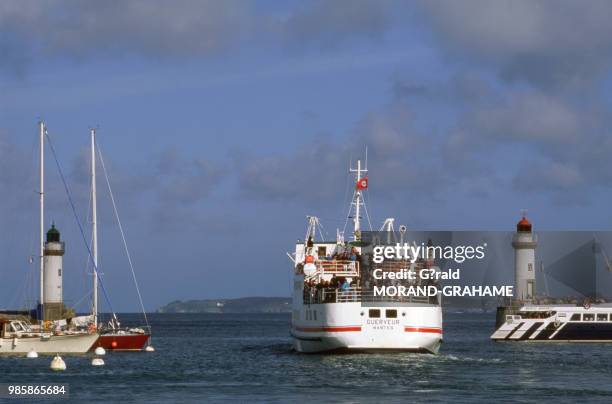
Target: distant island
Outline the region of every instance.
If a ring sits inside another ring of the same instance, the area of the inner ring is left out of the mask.
[[[158,313],[291,313],[291,298],[287,297],[244,297],[246,298],[226,299],[213,299],[191,300],[182,301],[177,300],[159,308]]]
[[[243,297],[245,298],[225,299],[209,299],[187,300],[183,301],[179,300],[174,301],[157,309],[157,313],[291,313],[291,298],[287,297]],[[444,308],[452,310],[485,311],[494,311],[496,306],[497,301],[493,299],[468,298],[464,297],[449,297],[444,299],[443,304]]]

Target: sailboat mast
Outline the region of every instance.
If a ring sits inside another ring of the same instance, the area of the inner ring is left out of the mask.
[[[44,122],[40,121],[39,123],[40,137],[40,210],[40,262],[40,305],[41,311],[40,316],[41,320],[44,320],[44,145],[45,127]]]
[[[93,323],[97,328],[98,322],[98,276],[97,272],[98,264],[97,228],[97,207],[96,184],[96,169],[95,146],[95,129],[91,129],[91,181],[92,203],[92,245],[91,252],[92,250],[93,270],[93,305],[92,309],[93,319]]]

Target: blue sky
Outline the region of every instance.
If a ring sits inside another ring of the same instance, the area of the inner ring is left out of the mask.
[[[289,295],[291,266],[285,254],[304,233],[306,214],[318,214],[331,235],[343,222],[348,163],[368,147],[370,168],[369,208],[376,228],[389,215],[413,229],[510,230],[525,207],[538,229],[610,229],[612,222],[608,201],[611,195],[610,78],[612,51],[609,2],[537,1],[431,1],[427,2],[363,1],[260,2],[256,1],[130,1],[88,2],[64,1],[3,2],[0,6],[0,178],[3,235],[0,244],[4,264],[0,272],[0,306],[19,306],[36,295],[32,287],[37,265],[28,265],[28,255],[36,255],[36,122],[44,118],[67,175],[81,218],[88,217],[87,130],[94,125],[108,166],[148,310],[175,299]],[[87,255],[50,159],[47,218],[56,222],[68,244],[65,265],[65,300],[86,310],[90,279],[85,270]],[[100,192],[101,268],[115,310],[137,310],[137,302],[107,196]]]

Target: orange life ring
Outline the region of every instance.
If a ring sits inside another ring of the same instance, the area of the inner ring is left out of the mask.
[[[305,259],[305,263],[314,263],[314,256],[310,255],[307,255]]]

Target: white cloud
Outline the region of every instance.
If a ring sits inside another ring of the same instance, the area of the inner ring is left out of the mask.
[[[592,1],[585,3],[568,0],[555,1],[537,0],[502,0],[498,1],[476,0],[459,1],[436,0],[422,2],[424,14],[430,22],[432,30],[448,53],[468,62],[481,62],[497,68],[501,76],[510,80],[523,80],[544,88],[583,86],[607,70],[612,62],[612,44],[609,40],[612,30],[609,17],[612,13],[612,3],[605,1]]]

